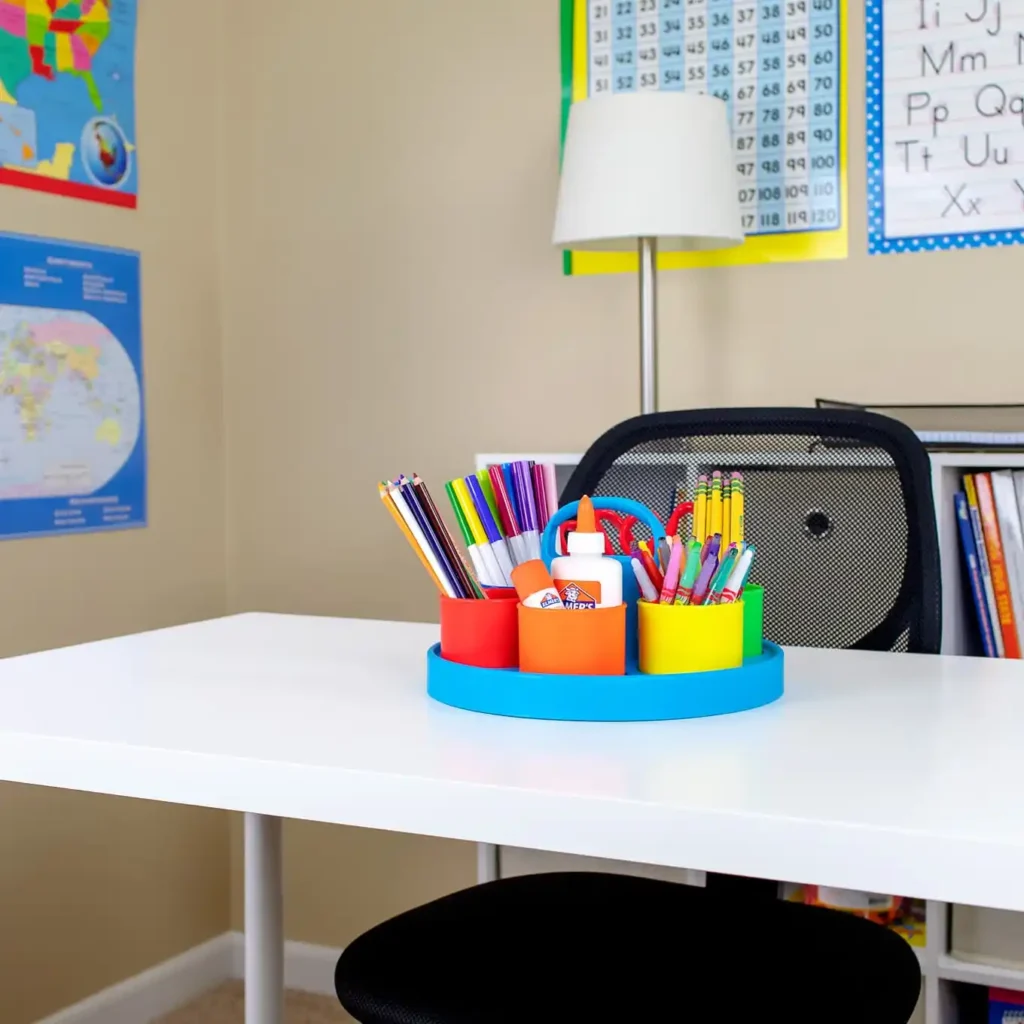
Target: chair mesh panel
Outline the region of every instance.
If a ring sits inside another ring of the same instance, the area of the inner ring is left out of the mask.
[[[613,429],[589,451],[561,497],[567,502],[583,494],[624,496],[642,502],[665,522],[678,500],[692,499],[698,475],[718,470],[744,474],[745,538],[758,547],[751,581],[765,585],[765,636],[780,644],[828,647],[931,651],[938,648],[938,569],[929,478],[916,479],[928,460],[915,437],[896,422],[856,412],[825,416],[818,410],[726,410],[701,413],[667,413],[634,419]],[[860,419],[891,425],[891,431],[864,431]],[[919,629],[921,616],[935,621],[926,640]],[[633,532],[637,540],[650,534],[640,526]],[[689,516],[680,525],[681,534],[692,528]],[[911,446],[909,465],[900,446]],[[840,433],[830,432],[852,419]]]

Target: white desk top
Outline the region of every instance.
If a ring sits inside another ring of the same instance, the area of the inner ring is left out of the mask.
[[[734,716],[668,723],[598,724],[525,721],[470,714],[433,703],[424,693],[425,653],[437,630],[429,625],[252,614],[0,661],[0,779],[338,823],[857,888],[1024,911],[1024,663],[975,659],[806,650],[787,651],[787,695],[774,706]]]

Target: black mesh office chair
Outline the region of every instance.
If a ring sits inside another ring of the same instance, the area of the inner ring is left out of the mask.
[[[777,1017],[793,1024],[907,1024],[920,993],[920,970],[909,944],[888,930],[846,914],[763,898],[774,886],[752,890],[741,880],[715,878],[706,889],[614,874],[562,873],[504,879],[455,893],[376,926],[349,946],[336,965],[336,990],[342,1004],[361,1024],[500,1024],[674,1020],[686,1024],[715,1019]],[[756,581],[766,586],[765,632],[779,643],[937,653],[940,635],[938,552],[928,459],[915,435],[896,421],[854,410],[750,409],[676,412],[640,416],[611,429],[588,450],[561,497],[564,502],[589,494],[616,494],[638,499],[664,518],[683,491],[691,495],[697,475],[715,469],[741,471],[745,478],[747,537],[758,546]]]

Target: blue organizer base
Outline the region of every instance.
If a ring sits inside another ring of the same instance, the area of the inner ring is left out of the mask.
[[[443,660],[438,644],[427,653],[427,688],[429,696],[443,703],[466,710],[512,717],[575,721],[654,721],[712,716],[748,710],[771,703],[783,695],[784,687],[784,655],[780,647],[765,641],[762,655],[745,661],[741,668],[702,673],[648,675],[639,673],[634,666],[625,676],[571,676],[520,672],[514,669],[485,669]]]

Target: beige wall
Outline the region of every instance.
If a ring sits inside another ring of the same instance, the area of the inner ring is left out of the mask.
[[[5,586],[0,627],[0,656],[222,614],[225,598],[222,412],[215,221],[216,161],[202,158],[216,147],[218,78],[213,72],[222,56],[215,27],[205,31],[209,0],[141,3],[138,92],[143,200],[137,213],[7,188],[0,189],[0,224],[6,229],[141,249],[144,296],[144,348],[150,472],[150,525],[146,530],[0,543],[0,578]],[[0,796],[0,1022],[25,1024],[221,932],[228,924],[227,826],[224,814],[4,784]],[[188,61],[205,71],[188,72]]]
[[[466,469],[479,450],[580,450],[604,428],[636,411],[636,283],[629,277],[565,280],[549,240],[557,175],[558,5],[550,0],[496,4],[465,0],[389,4],[302,0],[302,18],[275,19],[273,0],[252,0],[248,46],[230,48],[225,146],[231,187],[221,212],[226,241],[225,328],[230,608],[430,619],[435,612],[431,588],[381,512],[373,484],[381,476],[414,469],[436,483]],[[867,258],[863,182],[863,24],[856,12],[851,25],[851,258],[840,262],[664,274],[661,292],[662,405],[805,403],[820,395],[883,400],[1013,400],[1019,398],[1018,374],[991,371],[1021,366],[1013,331],[1024,249]],[[288,931],[293,938],[341,944],[374,919],[473,877],[472,851],[456,844],[293,824],[288,829]],[[958,932],[969,947],[997,933],[972,917]],[[295,60],[316,39],[324,40],[331,59]]]

